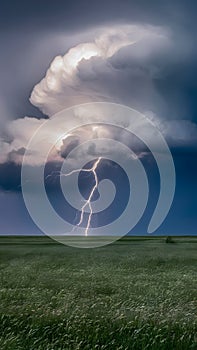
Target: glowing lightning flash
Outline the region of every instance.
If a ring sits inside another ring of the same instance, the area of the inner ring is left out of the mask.
[[[83,221],[85,209],[88,205],[90,212],[88,218],[87,225],[85,229],[85,236],[89,235],[88,234],[88,231],[90,227],[92,216],[93,212],[91,204],[91,201],[96,189],[98,188],[98,177],[96,171],[97,168],[102,158],[103,157],[99,157],[95,162],[92,167],[93,168],[85,169],[76,169],[68,173],[64,174],[63,174],[59,172],[53,172],[53,174],[48,175],[46,178],[50,177],[55,173],[59,173],[59,176],[64,176],[66,177],[71,175],[77,172],[92,172],[94,176],[94,179],[95,183],[93,187],[87,200],[86,200],[84,205],[82,206],[81,211],[80,219],[77,225],[78,226],[80,226]]]
[[[95,191],[98,187],[98,179],[96,171],[97,167],[101,160],[101,157],[99,157],[91,169],[87,169],[92,172],[94,176],[95,184],[92,189],[88,198],[84,205],[82,206],[81,210],[81,214],[79,223],[76,225],[78,226],[82,223],[84,215],[84,211],[87,205],[89,206],[90,213],[89,213],[87,225],[85,231],[85,236],[89,235],[88,234],[88,232],[90,225],[93,211],[92,213],[92,211],[91,200],[93,196]]]

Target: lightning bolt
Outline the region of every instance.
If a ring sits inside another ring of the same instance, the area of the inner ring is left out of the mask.
[[[103,157],[99,157],[94,163],[92,167],[87,169],[75,169],[68,173],[62,173],[58,171],[56,171],[52,172],[49,176],[48,174],[45,179],[46,179],[56,174],[56,175],[61,177],[61,176],[65,177],[70,176],[75,173],[80,172],[92,172],[94,177],[94,181],[95,183],[90,193],[88,198],[85,202],[81,209],[81,213],[79,221],[77,224],[78,228],[80,226],[83,221],[84,215],[84,214],[86,207],[89,207],[89,213],[87,223],[85,230],[85,236],[88,236],[88,233],[90,226],[93,212],[91,202],[93,196],[95,192],[98,187],[98,177],[96,171],[100,162],[102,158]],[[71,233],[73,231],[72,229]]]
[[[84,215],[85,208],[88,206],[89,206],[90,213],[89,214],[86,228],[85,229],[85,236],[89,235],[88,234],[88,229],[89,231],[92,215],[93,213],[91,204],[91,200],[95,192],[98,187],[98,177],[96,171],[97,168],[101,160],[101,157],[99,157],[95,162],[92,168],[88,169],[90,171],[93,173],[94,177],[95,184],[92,189],[88,198],[85,203],[82,207],[81,210],[81,214],[80,219],[77,225],[78,227],[82,223]]]

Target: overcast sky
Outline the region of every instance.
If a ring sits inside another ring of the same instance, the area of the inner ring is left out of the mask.
[[[84,102],[97,101],[106,101],[119,103],[136,109],[154,121],[165,137],[173,153],[177,177],[177,185],[174,202],[170,212],[157,234],[196,234],[197,187],[196,183],[197,173],[196,157],[197,147],[197,78],[196,15],[197,5],[195,1],[153,1],[127,1],[123,0],[103,1],[30,1],[3,1],[0,16],[0,40],[1,44],[0,65],[1,74],[0,89],[0,204],[1,234],[35,234],[39,232],[27,213],[22,198],[20,187],[20,178],[21,162],[26,144],[37,127],[42,124],[44,119],[51,118],[56,113],[67,107]],[[151,210],[147,208],[147,213],[133,232],[145,234],[148,220]],[[72,66],[73,58],[84,50],[92,53],[87,57],[82,55],[76,65]],[[155,175],[149,175],[153,191],[159,190]],[[155,197],[150,202],[150,208],[154,205]],[[70,143],[78,142],[74,136]],[[66,150],[61,148],[62,154]],[[65,148],[69,145],[64,143]]]

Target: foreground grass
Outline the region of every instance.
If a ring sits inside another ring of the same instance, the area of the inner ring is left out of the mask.
[[[70,248],[58,244],[47,238],[0,238],[0,350],[18,350],[107,349],[170,349],[184,350],[189,349],[197,349],[197,344],[195,340],[196,328],[196,257],[197,239],[193,238],[176,239],[174,244],[166,244],[164,239],[126,239],[109,246],[92,250]]]

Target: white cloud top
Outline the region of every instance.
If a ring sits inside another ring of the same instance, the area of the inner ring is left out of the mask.
[[[31,95],[30,100],[32,104],[38,107],[46,114],[50,116],[59,111],[67,107],[85,102],[109,100],[115,102],[119,98],[113,94],[113,91],[109,91],[106,82],[100,83],[99,78],[100,73],[109,75],[111,80],[117,74],[113,62],[110,61],[120,49],[128,47],[128,51],[136,51],[131,45],[138,43],[143,47],[145,43],[144,40],[148,40],[150,44],[156,42],[160,47],[159,41],[166,40],[166,35],[163,30],[149,26],[145,27],[140,25],[123,25],[110,28],[104,28],[101,32],[92,42],[86,43],[82,43],[72,48],[63,56],[57,56],[55,57],[46,73],[46,75],[34,88]]]

